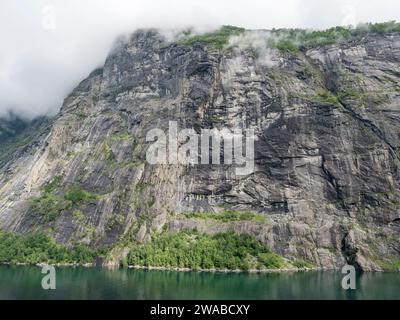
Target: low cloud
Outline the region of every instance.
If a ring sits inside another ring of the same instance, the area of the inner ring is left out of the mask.
[[[252,31],[248,31],[236,36],[230,37],[228,45],[238,49],[239,50],[243,50],[250,49],[254,51],[256,58],[256,62],[261,65],[269,67],[275,67],[278,63],[276,54],[274,54],[273,49],[271,49],[267,46],[267,42],[272,36],[270,31],[264,30],[254,30]]]
[[[66,95],[85,77],[95,68],[102,65],[113,42],[118,35],[130,33],[138,28],[161,28],[168,39],[172,40],[179,36],[179,31],[192,25],[197,32],[207,31],[225,24],[241,26],[250,29],[269,29],[277,27],[326,28],[332,26],[364,21],[372,21],[376,22],[397,19],[400,15],[400,6],[397,0],[372,1],[346,0],[335,0],[328,3],[315,0],[284,0],[280,1],[248,0],[217,1],[213,0],[173,0],[169,1],[119,0],[112,1],[104,0],[34,0],[2,0],[0,4],[0,38],[2,42],[0,49],[0,117],[7,115],[10,110],[21,117],[30,118],[45,114],[53,114],[58,111]],[[235,39],[239,41],[248,41],[245,39]]]

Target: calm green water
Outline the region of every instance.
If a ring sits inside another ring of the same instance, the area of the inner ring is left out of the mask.
[[[321,272],[307,272],[276,274],[249,274],[245,273],[237,274],[182,272],[131,270],[110,270],[87,268],[56,268],[57,286],[56,290],[50,290],[46,291],[41,288],[41,268],[34,267],[0,266],[0,299],[400,299],[400,273],[368,273],[357,276],[357,289],[345,291],[341,287],[341,281],[342,275],[338,272],[325,271]]]

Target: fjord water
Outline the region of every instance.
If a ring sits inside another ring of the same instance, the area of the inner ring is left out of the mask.
[[[341,288],[342,273],[332,271],[260,274],[244,273],[214,273],[132,270],[112,270],[88,268],[68,267],[56,268],[56,290],[43,290],[41,286],[41,280],[43,276],[39,267],[16,266],[0,266],[0,299],[400,299],[400,273],[365,273],[357,276],[357,290],[345,290]]]

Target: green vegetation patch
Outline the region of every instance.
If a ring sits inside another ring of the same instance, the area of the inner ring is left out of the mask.
[[[299,51],[301,47],[315,47],[334,44],[347,40],[355,36],[362,36],[368,34],[382,34],[387,33],[400,32],[400,22],[392,21],[381,23],[370,23],[358,25],[357,27],[347,26],[339,26],[323,30],[287,29],[288,28],[272,29],[270,36],[266,36],[266,46],[280,50],[283,52],[292,53]],[[189,45],[199,42],[211,44],[220,49],[226,48],[230,37],[235,35],[239,35],[247,31],[243,28],[232,26],[224,26],[216,31],[203,34],[191,36],[190,31],[185,32],[186,37],[177,43]]]
[[[350,100],[359,100],[363,99],[364,95],[362,92],[360,92],[353,88],[348,87],[348,88],[343,89],[340,93],[340,95],[339,95],[341,99]]]
[[[400,23],[395,21],[387,21],[389,22],[377,23],[370,23],[359,25],[354,31],[354,33],[369,33],[380,34],[396,32],[400,32]]]
[[[52,181],[51,181],[45,186],[44,191],[46,193],[51,193],[58,187],[60,182],[61,182],[63,176],[59,175],[55,177],[54,177]]]
[[[73,213],[73,218],[77,221],[81,222],[84,221],[85,217],[85,216],[81,210],[74,210]]]
[[[329,91],[325,90],[322,90],[318,92],[315,98],[319,101],[330,104],[338,104],[339,102],[338,98],[333,94]]]
[[[285,52],[297,52],[300,48],[302,46],[314,47],[324,45],[334,44],[344,39],[348,39],[352,34],[352,29],[345,27],[336,27],[325,30],[319,30],[313,31],[301,29],[276,29],[272,30],[272,36],[267,43],[269,47],[276,48]]]
[[[116,142],[124,140],[131,140],[135,141],[135,137],[127,130],[125,130],[123,131],[118,133],[111,136],[109,139],[112,142]]]
[[[274,39],[272,38],[267,40],[267,45],[268,47],[277,49],[283,52],[290,53],[294,53],[298,51],[299,51],[299,44],[294,41],[290,39],[285,38],[279,39]]]
[[[348,87],[343,89],[342,89],[339,95],[340,99],[346,100],[355,101],[366,106],[377,105],[390,101],[392,95],[397,95],[396,90],[384,90],[386,89],[364,92],[358,90],[354,88]]]
[[[55,263],[75,263],[79,264],[92,263],[97,256],[102,256],[106,253],[106,249],[94,250],[84,245],[80,244],[70,248],[66,246],[58,244],[49,236],[43,233],[34,233],[27,235],[18,235],[13,233],[0,231],[0,263],[25,263],[29,264],[46,263],[54,264]]]
[[[175,267],[195,269],[228,269],[232,270],[239,269],[245,270],[254,269],[272,269],[283,268],[288,265],[286,261],[278,255],[272,252],[262,243],[254,237],[249,235],[238,235],[232,232],[223,233],[212,235],[201,234],[194,231],[189,232],[184,232],[168,235],[159,235],[150,242],[136,247],[131,250],[128,256],[128,265],[134,265],[164,267]]]
[[[41,197],[35,198],[31,200],[33,210],[40,214],[42,222],[47,223],[52,221],[56,219],[62,211],[71,208],[72,204],[70,201],[66,200],[61,196],[48,193],[44,193]]]
[[[111,148],[107,142],[104,142],[102,146],[102,151],[106,160],[112,163],[113,162],[115,161],[115,156]]]
[[[69,201],[73,204],[83,201],[97,200],[101,197],[100,196],[94,193],[92,193],[83,189],[82,187],[78,186],[71,186],[66,189],[66,192],[64,196],[65,200]]]
[[[118,226],[122,226],[124,224],[125,220],[125,216],[122,214],[117,214],[108,220],[108,221],[106,225],[106,229],[107,231],[111,231],[114,227]]]
[[[260,221],[264,221],[265,217],[259,214],[252,212],[242,211],[238,211],[226,210],[225,212],[219,213],[200,212],[198,213],[192,212],[188,213],[184,213],[184,216],[188,218],[193,218],[207,220],[215,220],[223,222],[238,221],[253,220]]]
[[[400,32],[400,23],[393,21],[388,21],[390,22],[378,23],[373,24],[371,23],[358,25],[357,27],[347,27],[339,26],[323,30],[286,29],[273,29],[271,38],[268,42],[269,46],[285,52],[297,52],[301,46],[310,47],[318,47],[318,46],[335,44],[348,39],[354,36],[357,36],[369,34],[381,34],[395,32]]]
[[[197,35],[186,38],[180,41],[180,44],[189,45],[194,44],[198,42],[210,44],[214,46],[219,49],[223,49],[228,43],[231,36],[239,35],[245,32],[245,29],[240,27],[230,26],[227,25],[222,27],[216,31],[207,33],[201,35]]]
[[[100,200],[100,195],[88,191],[79,186],[75,185],[69,186],[60,190],[59,185],[63,176],[57,176],[44,187],[43,194],[39,197],[31,199],[31,208],[40,215],[42,222],[47,223],[55,220],[60,215],[62,211],[71,209],[75,206],[78,206],[87,202]],[[74,218],[80,221],[83,220],[81,211],[75,210],[80,212],[80,219],[74,216]]]
[[[377,259],[377,264],[385,271],[400,271],[400,260],[396,259],[391,259],[385,260],[381,259]]]
[[[301,33],[301,41],[303,45],[316,46],[334,44],[342,40],[350,38],[352,34],[352,29],[347,27],[338,26],[336,27],[330,28],[326,30],[319,31],[311,31],[313,32],[306,31]]]

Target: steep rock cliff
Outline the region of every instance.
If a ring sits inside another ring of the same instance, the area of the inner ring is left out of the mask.
[[[93,246],[118,245],[117,256],[126,255],[129,244],[151,240],[153,234],[193,229],[212,234],[229,230],[254,235],[275,251],[288,259],[302,259],[320,267],[335,268],[350,262],[366,270],[378,270],[400,259],[400,194],[399,189],[400,33],[368,34],[334,44],[302,48],[298,51],[270,49],[266,52],[236,48],[219,48],[205,42],[169,42],[156,30],[144,30],[136,32],[113,49],[102,68],[94,71],[66,98],[59,114],[32,134],[28,142],[2,156],[0,172],[0,228],[22,234],[39,229],[47,231],[60,243],[85,243]],[[252,128],[256,132],[254,173],[238,177],[232,165],[150,165],[145,157],[149,143],[145,141],[146,133],[153,128],[167,129],[169,120],[178,121],[179,128],[193,128],[199,132],[201,128]],[[184,213],[193,212],[219,213],[225,210],[254,212],[263,218],[235,221],[197,219]]]

